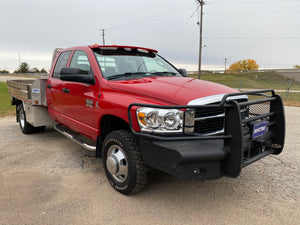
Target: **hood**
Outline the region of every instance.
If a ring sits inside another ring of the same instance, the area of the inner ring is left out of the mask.
[[[170,103],[176,105],[186,105],[192,100],[209,96],[237,92],[237,91],[231,88],[219,84],[201,80],[191,78],[179,77],[147,77],[147,78],[131,80],[115,81],[109,82],[109,86],[114,89],[123,91],[144,96],[146,96]]]

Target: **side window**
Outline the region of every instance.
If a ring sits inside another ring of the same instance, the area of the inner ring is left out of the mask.
[[[91,70],[90,62],[89,61],[86,53],[83,51],[78,50],[77,52],[76,50],[72,58],[70,65],[70,67],[75,68],[79,68],[82,72],[84,74],[90,74]]]
[[[59,57],[57,61],[54,69],[53,78],[59,78],[60,76],[60,72],[63,67],[66,67],[68,60],[71,54],[71,51],[64,51],[66,52],[62,52]]]

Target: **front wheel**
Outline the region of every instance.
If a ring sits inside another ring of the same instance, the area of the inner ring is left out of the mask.
[[[133,134],[126,130],[118,130],[110,133],[105,139],[103,144],[102,157],[104,167],[106,175],[109,181],[113,188],[123,194],[127,195],[136,193],[140,191],[145,187],[147,180],[147,173],[148,169],[143,163],[137,141]]]

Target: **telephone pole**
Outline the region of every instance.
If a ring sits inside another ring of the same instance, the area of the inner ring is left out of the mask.
[[[198,21],[198,25],[200,26],[200,36],[199,51],[199,55],[198,72],[198,79],[201,79],[201,69],[202,53],[202,33],[203,17],[203,7],[205,4],[206,3],[202,0],[197,0],[199,3],[201,7],[200,21],[200,25]]]
[[[103,45],[105,45],[105,29],[100,30],[102,31],[102,34],[101,34],[103,42]]]
[[[225,68],[224,72],[226,72],[226,68],[227,58],[225,58]]]

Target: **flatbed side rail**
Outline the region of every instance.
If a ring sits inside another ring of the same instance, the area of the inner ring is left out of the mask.
[[[29,102],[31,102],[31,86],[35,79],[25,79],[23,80],[11,80],[7,81],[8,93],[16,98]]]

